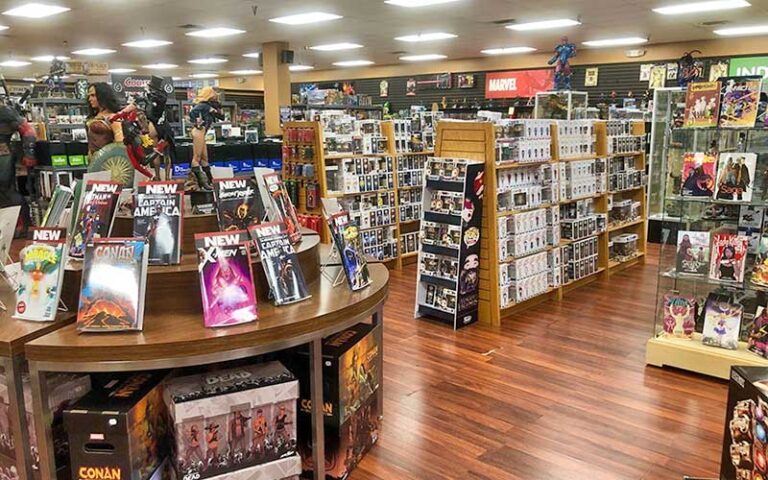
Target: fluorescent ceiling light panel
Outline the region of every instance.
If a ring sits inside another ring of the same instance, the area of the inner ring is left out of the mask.
[[[64,56],[42,55],[44,56],[40,56],[32,57],[32,60],[36,62],[52,62],[54,59],[62,61],[70,60],[70,57],[66,56],[65,56]]]
[[[757,25],[737,27],[728,28],[715,30],[714,33],[721,36],[740,36],[755,35],[764,34],[768,33],[768,23],[763,25]]]
[[[526,53],[536,51],[536,49],[532,47],[506,47],[502,48],[495,48],[482,50],[481,53],[488,55],[506,55]]]
[[[385,0],[385,3],[398,6],[409,8],[413,8],[429,6],[448,3],[453,3],[459,0]]]
[[[30,3],[10,9],[2,13],[5,15],[29,18],[42,18],[66,12],[72,10],[69,8],[55,5],[36,3]]]
[[[750,3],[744,0],[714,0],[698,2],[670,5],[653,9],[654,12],[665,15],[675,15],[692,13],[705,12],[743,8],[751,6]]]
[[[428,33],[411,35],[402,36],[394,38],[399,41],[410,42],[423,42],[441,40],[456,38],[457,35],[449,33],[443,32],[436,32],[432,33]]]
[[[7,61],[0,62],[0,66],[5,67],[21,67],[31,65],[31,62],[18,60],[5,60]]]
[[[118,73],[116,74],[132,73],[136,71],[137,70],[130,68],[115,68],[107,70],[110,73]]]
[[[620,38],[599,40],[587,41],[583,42],[584,45],[594,47],[626,46],[631,45],[637,45],[647,43],[648,39],[641,37],[626,37],[624,38]]]
[[[239,70],[231,71],[228,73],[235,75],[256,75],[264,73],[260,70],[250,70],[246,69],[244,70]]]
[[[312,70],[314,69],[314,67],[309,65],[290,65],[289,68],[290,71],[296,72]]]
[[[313,46],[310,47],[311,50],[322,51],[339,51],[355,49],[361,48],[364,46],[359,44],[342,42],[343,43],[328,44]]]
[[[333,63],[334,66],[345,67],[351,67],[366,66],[374,64],[374,62],[369,60],[351,60],[347,61],[341,61]]]
[[[192,78],[200,79],[213,78],[217,78],[219,74],[211,73],[197,73],[195,74],[190,74],[191,79]]]
[[[26,82],[37,82],[37,79],[32,77],[26,77],[22,79],[22,80]]]
[[[581,21],[570,19],[554,19],[550,20],[531,22],[507,25],[505,28],[516,31],[528,31],[560,28],[581,25]]]
[[[423,61],[438,60],[447,58],[447,55],[437,54],[423,54],[419,55],[414,55],[402,56],[398,58],[403,61],[414,62]]]
[[[4,25],[0,25],[0,31],[8,30],[10,27]]]
[[[228,62],[228,59],[213,57],[203,58],[189,60],[188,63],[195,64],[201,64],[205,65],[212,64],[219,64]]]
[[[132,41],[134,42],[123,43],[122,45],[126,47],[139,48],[153,48],[170,45],[173,43],[169,41],[150,39],[144,39],[146,40]]]
[[[258,58],[260,57],[260,53],[258,52],[252,52],[244,54],[243,53],[243,57],[250,58]]]
[[[147,69],[156,70],[160,70],[173,69],[178,67],[178,65],[169,63],[158,63],[156,64],[152,64],[144,65],[143,68]]]
[[[271,22],[289,25],[301,25],[335,20],[343,18],[342,16],[323,12],[310,12],[306,13],[279,17],[270,19]]]
[[[214,28],[204,29],[190,32],[186,33],[187,36],[203,38],[218,38],[242,34],[246,31],[238,29],[226,27],[216,27]]]
[[[76,55],[93,56],[98,56],[116,53],[116,50],[109,49],[103,48],[86,48],[88,49],[83,49],[71,52]]]

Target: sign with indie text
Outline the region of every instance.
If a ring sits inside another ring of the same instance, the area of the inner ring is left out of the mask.
[[[111,74],[112,88],[119,95],[127,96],[144,93],[146,85],[151,81],[152,76],[148,75],[114,74]],[[174,93],[174,85],[171,77],[163,77],[162,88],[166,94],[170,95]]]
[[[486,75],[486,82],[485,95],[487,99],[506,98],[533,97],[536,93],[550,91],[554,89],[554,71],[551,69],[540,69],[538,70],[508,71],[506,72],[491,72]]]
[[[760,76],[764,78],[768,78],[768,56],[763,56],[759,57],[754,57],[734,58],[730,59],[728,72],[729,76]]]

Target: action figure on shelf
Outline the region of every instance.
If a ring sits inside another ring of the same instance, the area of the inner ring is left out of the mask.
[[[702,77],[703,69],[701,62],[696,60],[693,55],[696,53],[701,55],[701,51],[697,50],[693,50],[684,53],[678,61],[678,86],[685,88],[690,83],[697,80]]]
[[[219,455],[218,451],[219,441],[219,424],[211,424],[206,427],[206,442],[207,446],[206,461],[207,466],[215,465],[215,463]]]
[[[194,101],[196,105],[188,114],[193,126],[191,133],[193,142],[193,157],[191,163],[191,180],[188,184],[188,190],[202,190],[209,191],[213,189],[211,185],[213,178],[209,164],[206,140],[206,134],[213,124],[224,119],[219,101],[219,96],[215,89],[209,86],[201,89]]]
[[[245,417],[241,411],[235,411],[231,422],[230,433],[230,452],[236,464],[244,458],[247,449],[247,433],[248,423],[251,417]]]
[[[268,431],[267,421],[262,409],[257,409],[255,417],[253,421],[253,441],[252,447],[255,455],[263,455],[265,451],[265,444]]]
[[[277,446],[287,445],[290,441],[290,437],[287,431],[287,425],[291,425],[286,409],[285,405],[280,405],[278,414],[276,415],[275,420],[274,437]]]
[[[559,44],[555,48],[555,54],[548,62],[549,65],[555,65],[555,90],[572,90],[572,68],[569,62],[571,58],[576,57],[576,44],[569,42],[568,37],[563,36]]]
[[[188,465],[192,465],[196,463],[204,461],[205,457],[203,453],[200,438],[200,433],[196,425],[192,425],[189,430],[188,443],[186,451],[186,461]]]
[[[58,58],[54,58],[51,63],[48,74],[45,79],[48,95],[50,96],[52,92],[64,92],[64,83],[63,79],[66,73],[66,63]]]

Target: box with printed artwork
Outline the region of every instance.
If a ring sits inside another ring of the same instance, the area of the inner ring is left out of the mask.
[[[765,455],[768,444],[768,367],[735,366],[731,368],[720,470],[720,480],[759,479],[768,476],[768,460]]]

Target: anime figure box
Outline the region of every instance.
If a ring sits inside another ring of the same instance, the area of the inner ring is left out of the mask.
[[[768,445],[768,367],[744,367],[738,366],[731,369],[720,475],[720,480],[734,480],[766,478],[768,474],[768,461],[766,449]]]

